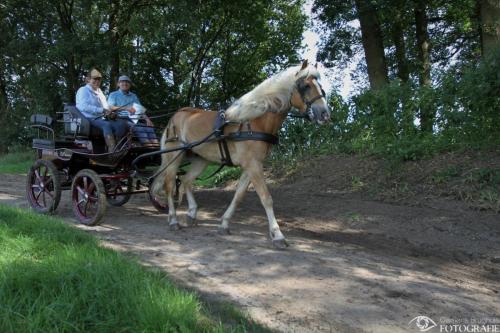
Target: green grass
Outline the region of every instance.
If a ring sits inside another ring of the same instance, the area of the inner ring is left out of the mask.
[[[210,188],[222,185],[226,182],[230,180],[234,180],[238,179],[241,175],[242,171],[239,167],[225,167],[212,177],[208,178],[211,175],[219,168],[219,164],[210,164],[198,178],[195,182],[195,185],[203,187]]]
[[[27,211],[0,205],[0,332],[178,332],[240,332],[265,330],[247,320],[243,314],[234,315],[226,311],[215,320],[213,315],[208,315],[207,307],[201,303],[195,294],[178,288],[172,284],[162,271],[144,268],[136,261],[114,251],[100,247],[96,238],[71,227],[52,217],[42,216]],[[227,317],[234,319],[232,324]]]
[[[0,174],[18,174],[22,173],[24,174],[28,172],[35,159],[34,153],[31,151],[26,151],[22,152],[14,152],[4,155],[0,155]]]

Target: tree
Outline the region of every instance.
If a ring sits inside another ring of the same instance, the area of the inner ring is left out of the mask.
[[[499,46],[500,42],[500,1],[496,0],[478,0],[480,28],[481,38],[481,46],[482,54],[486,55]]]
[[[431,87],[432,82],[431,79],[431,68],[430,51],[431,53],[430,41],[428,31],[428,20],[426,10],[426,0],[417,0],[415,3],[414,13],[415,17],[415,27],[419,70],[418,74],[420,86],[427,88]],[[434,115],[432,109],[424,105],[420,105],[420,121],[422,132],[432,133],[433,121]]]
[[[377,10],[369,0],[355,0],[356,9],[358,13],[362,36],[362,40],[370,85],[372,89],[377,90],[382,89],[388,82],[387,64],[385,58],[382,32],[381,32],[379,20],[377,14]]]

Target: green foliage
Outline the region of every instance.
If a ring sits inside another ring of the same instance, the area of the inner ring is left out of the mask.
[[[236,180],[240,177],[242,172],[240,167],[225,167],[217,173],[211,177],[208,176],[212,175],[220,166],[217,164],[210,164],[198,178],[195,182],[195,185],[203,187],[210,188],[223,185],[227,182],[231,180]]]
[[[121,72],[129,75],[134,83],[133,89],[152,115],[163,114],[183,106],[192,105],[215,108],[224,107],[273,73],[292,63],[298,62],[298,55],[307,18],[302,11],[303,0],[285,1],[250,0],[226,1],[150,1],[141,0],[130,2],[120,0],[108,1],[46,1],[6,0],[0,7],[0,109],[0,122],[13,125],[0,133],[0,141],[5,148],[16,142],[27,142],[29,116],[34,113],[44,113],[56,117],[56,112],[61,111],[63,102],[74,102],[76,90],[84,84],[83,75],[95,65],[105,73],[104,93],[115,90],[115,82],[110,82],[112,66],[118,64]]]
[[[225,322],[232,321],[228,329],[205,315],[203,306],[194,294],[176,288],[161,271],[146,269],[133,260],[111,250],[99,247],[96,238],[71,227],[56,219],[0,205],[0,299],[0,331],[5,332],[198,332],[246,332],[247,328],[262,329],[231,309],[218,312]]]
[[[396,80],[392,81],[386,88],[378,91],[367,90],[346,102],[334,94],[330,97],[329,103],[332,114],[332,120],[330,124],[318,127],[301,119],[289,119],[280,135],[281,144],[274,151],[270,160],[276,164],[285,164],[292,167],[295,159],[305,159],[311,156],[335,152],[376,154],[396,161],[415,160],[426,158],[442,152],[460,149],[480,148],[487,149],[500,147],[500,78],[500,58],[497,54],[477,64],[457,66],[442,74],[443,80],[435,87],[418,87]],[[418,121],[422,108],[431,108],[437,111],[433,133],[426,133],[421,130]]]
[[[19,152],[12,152],[4,155],[0,155],[0,174],[23,174],[27,173],[30,167],[33,163],[35,158],[34,157],[34,153],[30,151],[21,151]]]

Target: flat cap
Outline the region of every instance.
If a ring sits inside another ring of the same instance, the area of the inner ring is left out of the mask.
[[[128,76],[124,75],[123,75],[118,78],[119,83],[121,81],[127,81],[131,83],[132,83],[132,82]]]

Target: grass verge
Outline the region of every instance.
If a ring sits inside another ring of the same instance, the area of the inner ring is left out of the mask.
[[[241,315],[229,315],[234,321],[233,325],[223,314],[216,319],[208,314],[207,306],[202,304],[195,294],[175,287],[162,271],[145,268],[137,262],[114,251],[100,247],[96,238],[73,228],[54,218],[40,215],[18,209],[0,205],[0,304],[0,332],[227,332],[264,331]]]
[[[23,173],[23,174],[27,173],[34,160],[34,153],[31,151],[24,151],[20,152],[13,152],[4,155],[0,155],[0,174],[19,174]]]

